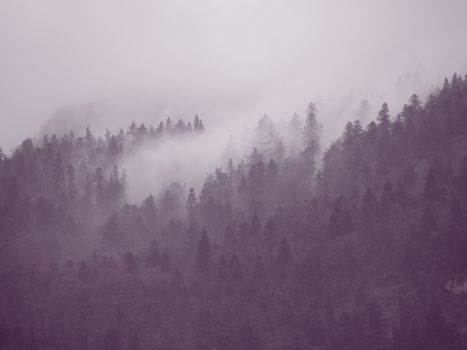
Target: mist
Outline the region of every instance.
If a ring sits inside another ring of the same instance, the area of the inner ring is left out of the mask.
[[[121,166],[128,174],[128,200],[133,203],[139,203],[150,193],[157,195],[173,183],[180,183],[187,191],[189,187],[195,187],[198,191],[208,172],[220,164],[222,160],[220,150],[215,147],[208,147],[213,144],[221,145],[225,143],[221,138],[226,136],[209,132],[204,135],[190,135],[153,142],[146,143],[137,150],[127,155],[121,162]]]
[[[267,112],[272,116],[290,116],[294,111],[301,112],[310,100],[340,98],[352,92],[363,98],[374,98],[376,104],[385,99],[398,102],[407,97],[406,91],[422,93],[429,90],[445,76],[457,71],[463,75],[467,67],[467,51],[461,47],[467,38],[467,26],[464,16],[467,6],[463,0],[433,1],[268,1],[251,1],[219,2],[208,0],[194,2],[172,1],[57,1],[49,0],[38,2],[2,0],[0,4],[0,118],[9,125],[1,130],[1,146],[8,151],[22,139],[33,134],[62,106],[81,105],[109,99],[118,101],[129,96],[142,96],[164,106],[153,117],[189,113],[188,117],[196,113],[217,123],[229,118],[249,120]],[[398,81],[404,81],[400,97],[391,92]],[[330,130],[335,127],[324,121]]]
[[[0,349],[205,350],[350,349],[467,349],[467,315],[465,305],[467,290],[467,6],[466,0],[235,0],[130,0],[0,0]]]
[[[344,123],[355,118],[355,112],[363,100],[369,100],[373,118],[382,102],[388,102],[393,116],[414,91],[424,99],[445,76],[467,72],[467,50],[461,46],[467,41],[466,2],[462,1],[302,1],[239,1],[223,3],[207,0],[187,3],[182,1],[98,1],[0,1],[0,116],[4,126],[0,131],[0,146],[8,153],[23,139],[48,133],[65,134],[71,129],[80,134],[88,124],[101,136],[107,129],[115,130],[126,127],[132,121],[156,124],[168,117],[190,119],[197,113],[206,121],[211,134],[223,136],[207,137],[191,149],[203,156],[193,181],[197,183],[217,164],[225,146],[225,137],[245,128],[253,129],[261,116],[266,113],[279,124],[296,112],[302,116],[310,100],[315,102],[323,126],[323,147],[340,135]],[[133,160],[124,162],[130,169],[140,160],[159,169],[167,166],[159,155],[145,151]],[[158,151],[173,154],[179,146],[168,145]],[[150,170],[145,176],[157,178],[157,171]],[[183,153],[183,159],[195,156]],[[191,167],[188,159],[183,168]]]

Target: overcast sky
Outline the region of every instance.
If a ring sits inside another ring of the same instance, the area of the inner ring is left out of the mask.
[[[409,76],[413,84],[410,88],[430,89],[445,76],[456,72],[467,74],[467,0],[239,0],[184,0],[0,0],[0,146],[8,150],[24,137],[34,136],[49,117],[60,106],[86,103],[131,94],[145,94],[154,98],[169,101],[167,113],[205,113],[207,119],[220,120],[224,117],[258,118],[264,113],[288,116],[294,111],[303,112],[309,100],[343,96],[351,91],[370,92],[382,98],[395,94],[396,79]]]

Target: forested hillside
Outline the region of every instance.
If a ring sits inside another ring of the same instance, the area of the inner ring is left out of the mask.
[[[287,135],[281,135],[267,115],[258,121],[249,155],[239,160],[231,146],[226,153],[226,162],[207,176],[203,187],[195,191],[187,178],[184,184],[174,183],[160,193],[149,194],[141,204],[127,204],[127,179],[119,160],[149,143],[156,145],[169,138],[189,137],[194,144],[203,135],[204,123],[196,116],[192,124],[168,119],[155,128],[133,123],[127,130],[96,137],[89,128],[80,138],[73,134],[46,136],[39,145],[27,139],[10,154],[0,153],[0,349],[197,349],[248,350],[291,349],[402,349],[407,350],[464,349],[467,345],[467,81],[456,74],[423,103],[413,94],[397,116],[384,103],[374,121],[365,126],[357,120],[348,122],[341,137],[322,150],[319,112],[311,102],[303,119],[293,115]]]

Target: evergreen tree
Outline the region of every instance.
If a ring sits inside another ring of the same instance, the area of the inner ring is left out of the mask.
[[[303,138],[304,148],[303,155],[308,164],[310,173],[313,175],[316,169],[318,159],[320,151],[320,139],[321,127],[319,123],[316,114],[316,108],[314,104],[310,103],[307,110],[306,117],[305,125],[303,134]]]
[[[303,138],[303,127],[302,122],[299,117],[297,113],[294,113],[290,121],[288,132],[288,148],[291,156],[296,156],[300,153],[302,146],[301,142]]]
[[[192,186],[189,191],[188,197],[187,200],[185,207],[190,218],[193,218],[195,214],[195,210],[197,205],[197,198],[193,188]]]
[[[105,177],[103,171],[101,167],[97,167],[93,175],[93,180],[95,184],[96,201],[99,206],[104,206],[105,202]]]
[[[383,103],[383,104],[380,111],[378,113],[378,117],[377,119],[379,123],[384,129],[388,129],[390,125],[389,109],[387,103]]]
[[[109,139],[108,145],[107,147],[107,151],[111,160],[115,160],[118,155],[120,151],[120,146],[119,148],[118,142],[116,136],[112,135]]]
[[[106,245],[118,250],[124,247],[126,243],[126,240],[119,224],[118,219],[116,213],[113,213],[110,217],[106,224],[102,233],[103,241]]]
[[[198,271],[203,274],[206,274],[209,270],[211,266],[212,260],[212,253],[211,242],[205,231],[203,229],[201,237],[199,241],[196,259],[196,267]]]
[[[144,220],[147,226],[151,233],[154,230],[157,222],[157,210],[154,198],[152,194],[151,194],[144,200],[141,207]]]
[[[277,163],[271,158],[268,163],[266,169],[266,175],[269,180],[273,180],[277,178],[278,174],[278,170]]]
[[[77,193],[76,177],[75,173],[75,169],[73,165],[74,164],[69,164],[67,168],[67,181],[68,197],[72,199],[76,197]]]
[[[53,160],[52,179],[53,188],[55,192],[60,198],[64,197],[66,192],[65,190],[66,188],[65,183],[65,172],[63,163],[60,154],[56,154]]]
[[[155,132],[155,135],[158,136],[162,136],[164,133],[164,128],[165,130],[163,122],[161,121],[158,126]]]
[[[92,133],[91,132],[89,124],[86,128],[85,141],[86,146],[88,153],[88,155],[91,155],[94,149],[96,142],[96,141]]]
[[[352,223],[350,215],[348,211],[344,209],[343,199],[340,198],[336,200],[332,214],[329,220],[329,233],[332,238],[337,237],[350,232],[352,229]]]
[[[202,120],[197,116],[199,115],[195,115],[194,120],[193,127],[195,131],[200,132],[204,131],[204,126]]]

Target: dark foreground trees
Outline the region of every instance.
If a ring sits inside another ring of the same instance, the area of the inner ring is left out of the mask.
[[[275,349],[462,349],[466,346],[467,214],[467,82],[457,75],[423,105],[415,94],[396,117],[385,103],[367,128],[357,121],[348,122],[341,138],[334,141],[320,159],[318,109],[310,104],[305,121],[294,115],[289,131],[295,140],[283,140],[270,119],[262,118],[255,133],[258,143],[247,158],[231,160],[208,176],[201,189],[189,189],[176,183],[159,194],[149,194],[141,204],[125,204],[126,175],[117,165],[122,152],[134,150],[148,140],[193,133],[199,135],[206,126],[196,117],[193,125],[168,119],[156,128],[133,124],[127,131],[97,139],[89,128],[84,136],[47,137],[40,148],[25,140],[10,156],[0,155],[0,349]]]

